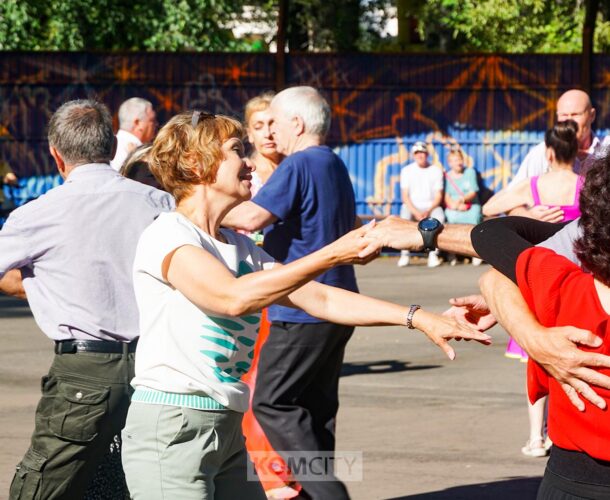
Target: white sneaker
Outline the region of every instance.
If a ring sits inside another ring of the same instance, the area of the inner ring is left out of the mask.
[[[539,458],[547,456],[550,453],[546,449],[544,440],[540,438],[535,440],[528,440],[525,445],[521,449],[522,454],[531,457],[535,457]]]
[[[408,266],[410,262],[410,258],[409,254],[401,254],[401,256],[398,261],[397,264],[398,267],[406,267]]]
[[[474,257],[472,259],[472,265],[475,266],[479,266],[483,262],[482,259]]]
[[[291,499],[299,495],[299,491],[298,491],[287,485],[285,486],[271,489],[265,491],[268,500],[280,500]]]
[[[440,266],[442,262],[436,253],[437,252],[431,251],[428,256],[427,265],[427,267],[432,268]]]

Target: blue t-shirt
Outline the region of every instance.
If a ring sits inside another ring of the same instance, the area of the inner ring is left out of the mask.
[[[353,229],[355,220],[355,200],[353,188],[346,167],[340,158],[327,146],[314,146],[295,153],[285,159],[256,195],[252,201],[270,212],[279,219],[265,230],[264,249],[279,262],[289,263],[322,248]],[[358,292],[353,266],[346,265],[336,267],[319,276],[315,281],[353,291]],[[299,323],[314,323],[322,321],[300,310],[282,306],[274,305],[269,308],[269,320]]]

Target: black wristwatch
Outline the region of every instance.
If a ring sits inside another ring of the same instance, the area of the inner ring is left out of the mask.
[[[418,228],[423,239],[424,245],[423,250],[434,250],[436,247],[436,242],[438,234],[442,229],[443,225],[437,218],[428,217],[421,220],[418,224]]]

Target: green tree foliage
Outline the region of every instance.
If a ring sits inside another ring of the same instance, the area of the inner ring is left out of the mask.
[[[128,2],[121,0],[0,0],[0,50],[170,50],[250,50],[249,42],[235,39],[227,26],[242,10],[245,0],[132,0]]]
[[[0,50],[214,50],[218,51],[241,50],[255,50],[258,46],[248,41],[234,38],[228,26],[233,22],[239,22],[245,5],[254,6],[258,19],[248,18],[248,22],[262,22],[274,30],[277,20],[278,1],[269,0],[132,0],[128,3],[124,0],[0,0]],[[381,40],[380,30],[388,16],[388,8],[394,0],[344,0],[340,3],[323,0],[289,0],[289,12],[287,18],[288,39],[291,50],[323,50],[354,51],[374,48]]]
[[[528,52],[550,53],[579,52],[582,46],[582,29],[584,17],[583,1],[577,0],[428,0],[423,5],[417,16],[419,20],[419,31],[428,48],[452,51],[490,51],[519,53]],[[601,52],[610,48],[610,24],[606,10],[602,9],[598,16],[595,35],[595,50]]]
[[[343,0],[336,2],[325,0],[288,0],[287,37],[290,51],[337,51],[341,52],[401,50],[480,51],[557,53],[564,52],[581,52],[585,1],[581,0]],[[237,51],[264,50],[266,43],[234,38],[229,25],[241,22],[245,6],[255,6],[256,19],[249,18],[245,21],[262,23],[273,33],[277,20],[278,0],[114,0],[0,0],[0,50],[160,50],[169,51],[192,50]],[[386,22],[395,12],[399,1],[409,16],[408,26],[417,19],[419,35],[424,44],[410,36],[407,45],[383,33]],[[595,51],[600,52],[610,51],[610,0],[601,0],[595,31]]]

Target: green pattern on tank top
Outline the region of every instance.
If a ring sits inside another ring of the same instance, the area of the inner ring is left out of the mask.
[[[199,337],[210,344],[206,349],[199,350],[201,354],[212,361],[217,366],[213,366],[213,371],[217,379],[222,382],[236,383],[250,368],[252,363],[243,360],[231,361],[227,355],[226,350],[234,353],[239,352],[243,349],[248,349],[247,356],[249,360],[253,360],[255,339],[237,334],[260,324],[260,314],[248,314],[235,318],[229,318],[209,315],[210,324],[201,325],[207,332]],[[252,268],[244,261],[240,261],[238,268],[237,277],[253,272]],[[259,328],[255,328],[258,335]]]

